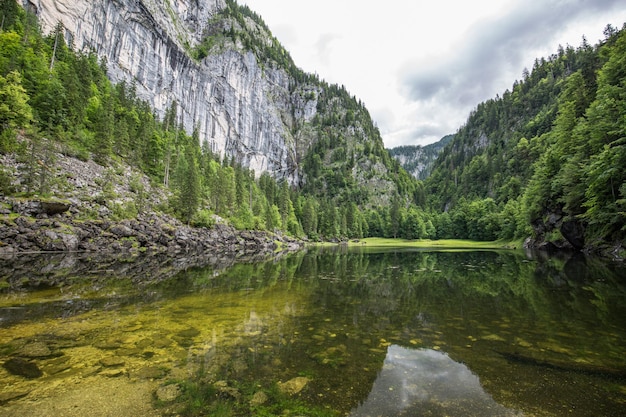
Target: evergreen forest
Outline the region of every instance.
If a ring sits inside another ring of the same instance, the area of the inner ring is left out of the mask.
[[[107,77],[107,64],[90,51],[77,51],[64,37],[63,27],[43,35],[35,16],[24,11],[14,0],[0,0],[0,154],[16,153],[32,173],[24,187],[16,188],[11,182],[11,173],[0,167],[0,192],[8,196],[46,195],[50,193],[46,165],[51,153],[45,144],[50,140],[65,154],[106,166],[125,163],[142,172],[169,195],[168,204],[158,208],[194,226],[210,227],[216,214],[240,229],[277,230],[311,240],[353,239],[373,236],[424,239],[518,240],[531,236],[537,240],[581,249],[626,243],[626,28],[606,27],[604,41],[592,46],[584,39],[579,47],[561,47],[550,57],[540,58],[502,95],[478,105],[435,161],[431,175],[423,181],[410,176],[383,146],[381,135],[363,104],[342,86],[329,84],[298,69],[278,41],[264,42],[245,30],[245,16],[268,30],[260,17],[246,7],[229,0],[221,18],[242,22],[208,36],[203,43],[187,51],[196,61],[237,40],[243,48],[254,52],[259,62],[283,68],[295,82],[315,86],[319,92],[317,114],[308,129],[314,130],[318,139],[300,160],[303,181],[293,185],[268,173],[256,174],[229,157],[221,159],[199,140],[197,132],[187,132],[178,124],[177,105],[174,101],[161,119],[136,93],[133,83],[111,83]],[[129,218],[142,211],[137,205],[124,211]],[[372,187],[377,183],[390,191],[385,194]]]
[[[531,71],[525,70],[522,79],[501,95],[478,105],[457,133],[454,142],[444,149],[426,183],[429,206],[435,211],[448,213],[457,233],[474,239],[487,239],[532,236],[539,240],[559,245],[565,242],[579,249],[607,244],[623,245],[626,231],[626,146],[626,27],[619,30],[609,25],[604,29],[605,39],[597,45],[590,45],[584,37],[579,47],[559,47],[557,53],[547,58],[536,59]]]

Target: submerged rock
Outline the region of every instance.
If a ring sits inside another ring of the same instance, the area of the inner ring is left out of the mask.
[[[226,381],[218,381],[214,383],[214,387],[218,392],[220,396],[224,398],[237,400],[242,396],[239,390],[233,387],[230,387]]]
[[[115,367],[123,366],[126,362],[122,359],[117,357],[107,357],[100,359],[100,364],[103,366],[108,368]]]
[[[290,395],[295,395],[301,392],[311,380],[305,377],[296,377],[286,382],[279,382],[277,383],[279,391],[285,394]]]
[[[48,357],[53,356],[53,352],[50,349],[45,343],[41,342],[33,342],[27,344],[20,350],[19,355],[28,358],[44,358]]]
[[[172,385],[168,385],[159,387],[155,393],[156,397],[159,401],[166,402],[171,402],[176,400],[181,394],[180,388],[178,384],[174,384]]]
[[[118,340],[114,340],[110,339],[112,340],[100,341],[95,343],[94,346],[99,349],[106,350],[113,350],[118,349],[122,346],[122,342]]]
[[[197,336],[200,335],[200,331],[194,328],[189,328],[178,332],[177,335],[178,336],[182,338],[192,338]]]
[[[0,405],[4,405],[10,401],[21,398],[29,394],[31,392],[27,391],[11,391],[7,392],[1,392],[0,395]]]
[[[130,374],[134,377],[141,379],[159,379],[165,377],[165,371],[159,367],[153,366],[146,366]]]
[[[48,361],[44,366],[45,372],[49,375],[54,375],[67,370],[72,367],[70,363],[69,357],[65,356],[62,356],[55,359]]]
[[[125,375],[126,371],[122,368],[115,368],[111,369],[106,369],[100,372],[99,375],[106,377],[113,378],[119,377]]]
[[[268,396],[262,391],[257,391],[252,397],[250,401],[250,405],[254,407],[254,406],[258,406],[264,404],[268,401]]]
[[[166,348],[170,346],[173,342],[165,336],[161,336],[157,336],[152,339],[150,345],[151,346],[155,348]]]
[[[342,344],[338,346],[329,348],[312,356],[317,362],[323,365],[328,365],[334,367],[347,364],[347,350],[346,346]]]
[[[3,367],[12,374],[25,377],[25,378],[32,379],[41,377],[43,373],[35,363],[26,360],[21,358],[11,358],[4,363]]]

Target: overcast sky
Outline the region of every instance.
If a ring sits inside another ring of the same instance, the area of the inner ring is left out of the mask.
[[[385,146],[422,145],[434,142],[447,134],[456,132],[477,104],[511,88],[515,79],[520,79],[524,68],[531,69],[535,58],[546,57],[556,52],[558,45],[579,47],[584,34],[591,45],[604,38],[603,31],[608,23],[620,29],[626,20],[626,0],[389,0],[385,1],[339,0],[296,1],[292,0],[238,0],[262,16],[274,34],[290,53],[297,66],[310,73],[316,73],[327,82],[342,85],[365,104],[382,133]]]

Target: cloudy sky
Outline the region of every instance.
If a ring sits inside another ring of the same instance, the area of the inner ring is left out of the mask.
[[[297,65],[307,72],[316,73],[330,83],[344,85],[349,92],[364,102],[381,131],[386,147],[428,144],[456,131],[477,104],[511,88],[514,81],[521,78],[523,69],[531,69],[535,58],[546,57],[555,52],[559,44],[579,47],[584,34],[591,45],[604,38],[603,31],[608,23],[620,29],[626,20],[626,2],[622,0],[391,0],[384,1],[338,0],[296,1],[292,0],[238,0],[261,15],[274,34],[290,53]]]

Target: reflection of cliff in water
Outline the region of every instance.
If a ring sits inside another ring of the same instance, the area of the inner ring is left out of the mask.
[[[302,255],[289,256],[285,253],[277,253],[271,256],[263,254],[228,252],[224,253],[189,253],[175,257],[164,254],[142,254],[137,256],[87,253],[28,254],[0,259],[0,291],[6,294],[6,304],[0,302],[0,327],[13,325],[26,319],[35,320],[46,317],[67,318],[89,311],[104,309],[110,310],[141,302],[152,302],[165,298],[174,298],[186,294],[192,289],[214,285],[214,278],[232,269],[251,267],[266,262],[281,269],[287,259],[297,263]]]
[[[522,415],[499,404],[483,389],[477,376],[465,365],[454,361],[445,354],[434,350],[426,349],[411,350],[392,344],[388,349],[383,368],[377,378],[367,399],[350,413],[350,417],[415,415],[478,416],[511,416]]]

